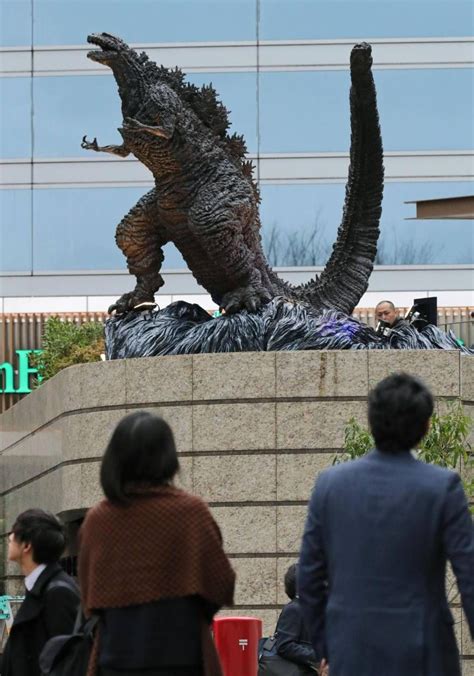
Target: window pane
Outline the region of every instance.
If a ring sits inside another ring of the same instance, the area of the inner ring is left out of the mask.
[[[112,77],[76,76],[34,78],[34,96],[35,116],[34,120],[35,136],[35,157],[58,157],[85,156],[85,152],[79,146],[85,133],[92,137],[97,136],[99,143],[103,145],[116,143],[120,144],[122,140],[117,130],[122,121],[119,98],[115,82]]]
[[[31,4],[31,0],[1,0],[0,5],[0,46],[3,47],[27,45],[31,45],[32,27]]]
[[[91,138],[96,137],[101,145],[121,143],[122,139],[117,130],[122,122],[120,99],[115,81],[112,76],[59,76],[34,78],[35,130],[35,157],[60,157],[85,156],[86,152],[80,149],[81,140],[85,133]],[[189,80],[197,84],[212,82],[218,92],[220,98],[231,112],[232,131],[245,134],[250,152],[256,150],[256,75],[251,73],[239,73],[215,74],[203,73],[190,76]]]
[[[469,0],[356,0],[260,0],[260,35],[262,40],[327,39],[354,38],[368,36],[373,38],[400,37],[465,36],[472,34],[473,16],[473,3]]]
[[[0,78],[0,99],[1,103],[0,122],[0,158],[20,158],[31,157],[31,77],[11,78]]]
[[[468,149],[473,146],[474,135],[472,123],[474,84],[472,69],[426,69],[422,70],[384,70],[375,72],[375,78],[384,150],[445,150]],[[317,72],[281,72],[260,74],[260,88],[261,152],[348,151],[350,135],[350,119],[349,100],[350,78],[348,72],[321,71]]]
[[[121,37],[131,43],[254,40],[256,36],[256,0],[38,0],[34,0],[35,30],[35,44],[41,45],[84,44],[87,34],[104,30]]]
[[[418,221],[404,220],[415,216],[415,205],[403,202],[417,200],[473,195],[473,183],[411,183],[389,183],[385,186],[379,246],[380,264],[449,264],[474,263],[474,241],[471,221],[463,220]],[[272,266],[324,264],[337,237],[337,228],[341,220],[344,197],[344,185],[267,185],[262,187],[262,199],[261,212],[263,228],[262,233],[264,244]]]
[[[97,189],[47,189],[34,191],[34,270],[126,270],[126,262],[114,239],[116,225],[145,192],[144,188],[103,188]],[[379,250],[385,264],[439,264],[474,263],[474,246],[471,223],[467,221],[406,221],[415,214],[415,206],[404,201],[460,196],[472,194],[472,183],[412,183],[388,183],[385,188],[381,229],[382,235]],[[342,212],[344,185],[267,185],[262,187],[262,206],[263,238],[272,266],[324,264],[335,239]],[[0,190],[0,269],[6,271],[31,270],[31,221],[30,208],[31,192],[27,190]],[[188,267],[172,244],[165,246],[164,269],[180,269]],[[272,251],[268,252],[271,239],[273,243]]]
[[[47,189],[34,191],[34,271],[96,270],[126,270],[126,260],[114,240],[116,227],[123,217],[145,192],[147,188],[106,188],[102,189]],[[181,257],[172,246],[167,245],[164,269],[186,267]]]
[[[0,272],[28,272],[32,270],[31,223],[31,190],[0,190]]]

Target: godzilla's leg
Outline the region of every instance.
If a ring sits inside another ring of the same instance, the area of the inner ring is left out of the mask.
[[[120,145],[115,145],[99,146],[95,137],[92,142],[88,142],[86,136],[84,136],[81,143],[81,148],[88,150],[93,150],[97,152],[105,152],[114,155],[122,157],[126,157],[131,153],[124,144]]]
[[[160,228],[159,222],[156,211],[156,192],[152,190],[141,198],[138,202],[123,219],[116,229],[116,242],[126,256],[129,271],[137,277],[137,283],[135,289],[131,292],[125,294],[109,308],[109,312],[124,313],[143,303],[154,302],[154,294],[164,283],[159,271],[164,257],[162,247],[167,241],[164,228]]]
[[[254,217],[255,210],[251,197],[243,191],[239,196],[238,190],[230,197],[228,184],[218,185],[214,184],[202,189],[189,214],[189,223],[194,235],[198,237],[212,262],[212,275],[209,270],[195,272],[196,277],[210,292],[212,296],[228,314],[244,309],[254,312],[271,299],[271,294],[262,282],[261,274],[256,264],[254,251],[247,246],[243,233],[246,228],[251,226],[248,221]]]

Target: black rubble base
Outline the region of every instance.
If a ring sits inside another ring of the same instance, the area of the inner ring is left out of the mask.
[[[232,315],[224,315],[214,318],[199,306],[182,301],[176,302],[159,311],[134,312],[112,317],[106,323],[106,359],[116,359],[166,355],[252,351],[275,351],[353,349],[456,349],[468,354],[474,354],[474,350],[460,346],[452,332],[446,333],[437,327],[430,325],[420,331],[411,326],[404,326],[395,330],[387,337],[376,335],[374,329],[343,313],[333,310],[319,312],[303,304],[289,302],[277,297],[255,315],[245,311]]]

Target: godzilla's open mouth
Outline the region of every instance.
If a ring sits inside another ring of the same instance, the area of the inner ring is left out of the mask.
[[[97,45],[101,49],[92,50],[87,53],[87,57],[92,60],[101,63],[106,63],[118,53],[123,44],[122,42],[113,36],[106,33],[99,34],[92,34],[87,37],[87,42],[94,45]]]

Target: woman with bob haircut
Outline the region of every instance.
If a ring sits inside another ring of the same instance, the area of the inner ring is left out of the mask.
[[[121,419],[113,433],[102,460],[100,478],[105,498],[88,512],[80,532],[79,577],[85,615],[97,614],[100,618],[87,676],[221,676],[222,672],[212,639],[209,625],[219,608],[233,603],[235,575],[223,550],[221,534],[206,504],[201,499],[174,486],[172,482],[180,467],[172,431],[164,419],[140,410]]]

